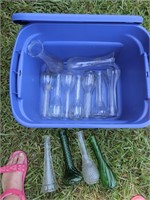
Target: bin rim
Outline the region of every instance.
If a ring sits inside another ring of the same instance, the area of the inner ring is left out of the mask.
[[[108,15],[102,14],[104,15],[92,14],[60,14],[36,13],[16,13],[12,15],[12,21],[15,23],[22,24],[44,22],[63,23],[61,22],[70,23],[72,22],[77,23],[120,23],[139,24],[143,23],[143,17],[138,15]]]

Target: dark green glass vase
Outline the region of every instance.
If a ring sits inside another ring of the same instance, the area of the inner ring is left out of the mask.
[[[114,188],[116,185],[116,181],[114,175],[112,171],[108,165],[105,161],[100,149],[97,143],[96,139],[94,135],[90,136],[90,141],[92,148],[93,149],[98,162],[99,170],[100,174],[100,178],[103,186],[108,189]]]
[[[60,139],[63,151],[64,159],[65,161],[65,165],[66,167],[64,176],[63,181],[65,185],[72,185],[77,184],[81,181],[82,177],[80,173],[75,167],[73,162],[71,153],[69,145],[69,141],[67,135],[66,130],[62,130],[59,135],[60,137]]]

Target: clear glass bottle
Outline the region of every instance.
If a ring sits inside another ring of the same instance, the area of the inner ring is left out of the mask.
[[[114,117],[116,116],[118,111],[117,102],[117,85],[120,75],[120,70],[118,69],[107,69],[108,85],[108,90],[109,106],[109,113],[110,117]]]
[[[42,102],[41,111],[42,117],[46,118],[47,116],[48,118],[49,111],[50,95],[50,91],[52,87],[52,75],[48,70],[44,70],[46,71],[42,72],[41,77],[42,93]]]
[[[61,74],[57,74],[55,77],[54,84],[54,95],[52,101],[50,103],[50,109],[49,116],[53,118],[62,118],[63,116],[63,111],[61,97]]]
[[[46,51],[44,49],[43,43],[39,40],[33,40],[29,43],[28,47],[28,51],[29,55],[35,58],[40,58],[48,67],[50,72],[54,73],[58,73],[62,71],[63,69],[63,62],[57,58],[56,58],[52,56],[47,55]]]
[[[54,170],[53,165],[51,153],[50,136],[46,135],[45,137],[44,135],[44,172],[42,185],[42,189],[41,189],[43,193],[53,192],[54,191],[58,189],[58,187],[56,179]]]
[[[73,74],[71,73],[65,73],[67,74],[62,74],[62,81],[63,89],[65,93],[65,98],[64,113],[64,118],[67,119],[71,116],[69,116],[70,112],[70,97],[71,97],[70,95],[75,83],[75,78]]]
[[[92,101],[92,96],[93,90],[95,86],[95,75],[93,71],[89,71],[87,72],[82,76],[84,76],[83,79],[82,83],[84,91],[84,117],[87,118],[91,117],[91,113]]]
[[[97,118],[101,118],[108,117],[108,110],[106,106],[104,101],[103,90],[104,79],[103,76],[103,71],[97,71],[96,74],[96,102],[93,112],[93,116]]]
[[[75,92],[75,96],[73,100],[72,109],[70,111],[70,118],[75,119],[81,119],[83,116],[83,111],[82,96],[82,83],[81,85],[82,80],[82,76],[79,74],[77,74],[76,77]]]
[[[100,70],[104,68],[109,65],[113,65],[115,61],[114,54],[115,53],[111,53],[111,54],[105,56],[93,58],[79,57],[73,57],[67,60],[67,70],[71,70],[69,71],[76,70],[98,70],[98,69]]]
[[[84,180],[87,184],[91,185],[97,183],[99,180],[99,172],[95,164],[91,159],[88,154],[85,144],[85,140],[83,135],[83,131],[80,131],[76,133],[78,140],[78,142],[80,149],[82,157],[82,172]]]

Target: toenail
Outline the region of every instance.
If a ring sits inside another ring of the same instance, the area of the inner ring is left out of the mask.
[[[20,153],[21,158],[23,155],[23,153]]]

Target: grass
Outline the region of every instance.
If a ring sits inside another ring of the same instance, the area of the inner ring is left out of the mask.
[[[59,129],[30,129],[23,127],[16,122],[13,117],[11,112],[9,94],[9,69],[12,51],[17,33],[21,26],[11,22],[11,15],[16,12],[45,12],[52,13],[56,12],[63,13],[95,13],[100,14],[104,13],[117,14],[131,14],[142,15],[144,18],[144,26],[150,33],[150,6],[149,1],[143,1],[137,0],[133,1],[129,0],[97,1],[82,0],[74,1],[65,0],[41,1],[31,1],[20,0],[16,1],[1,1],[1,48],[1,61],[2,65],[1,72],[1,121],[2,125],[1,134],[1,166],[6,163],[10,153],[18,149],[22,149],[27,153],[29,160],[29,168],[26,180],[25,188],[27,197],[28,200],[47,200],[51,199],[56,200],[72,200],[76,199],[83,200],[128,200],[135,194],[139,193],[146,197],[147,200],[150,199],[150,189],[149,185],[150,181],[149,176],[150,162],[148,153],[150,149],[150,137],[149,139],[150,128],[140,129],[120,129],[116,130],[98,129],[85,129],[85,138],[88,139],[88,135],[91,133],[95,134],[107,161],[116,175],[117,179],[117,187],[112,190],[105,190],[101,185],[101,183],[91,186],[86,185],[83,181],[77,186],[67,187],[62,184],[62,179],[64,171],[64,167],[62,151],[58,137]],[[52,155],[59,188],[58,192],[44,195],[40,193],[43,173],[43,141],[42,136],[50,133],[52,141]],[[81,159],[77,142],[73,134],[76,130],[70,128],[69,133],[74,162],[78,169],[81,170]],[[93,153],[87,140],[86,139],[88,148],[93,159],[94,157]]]

